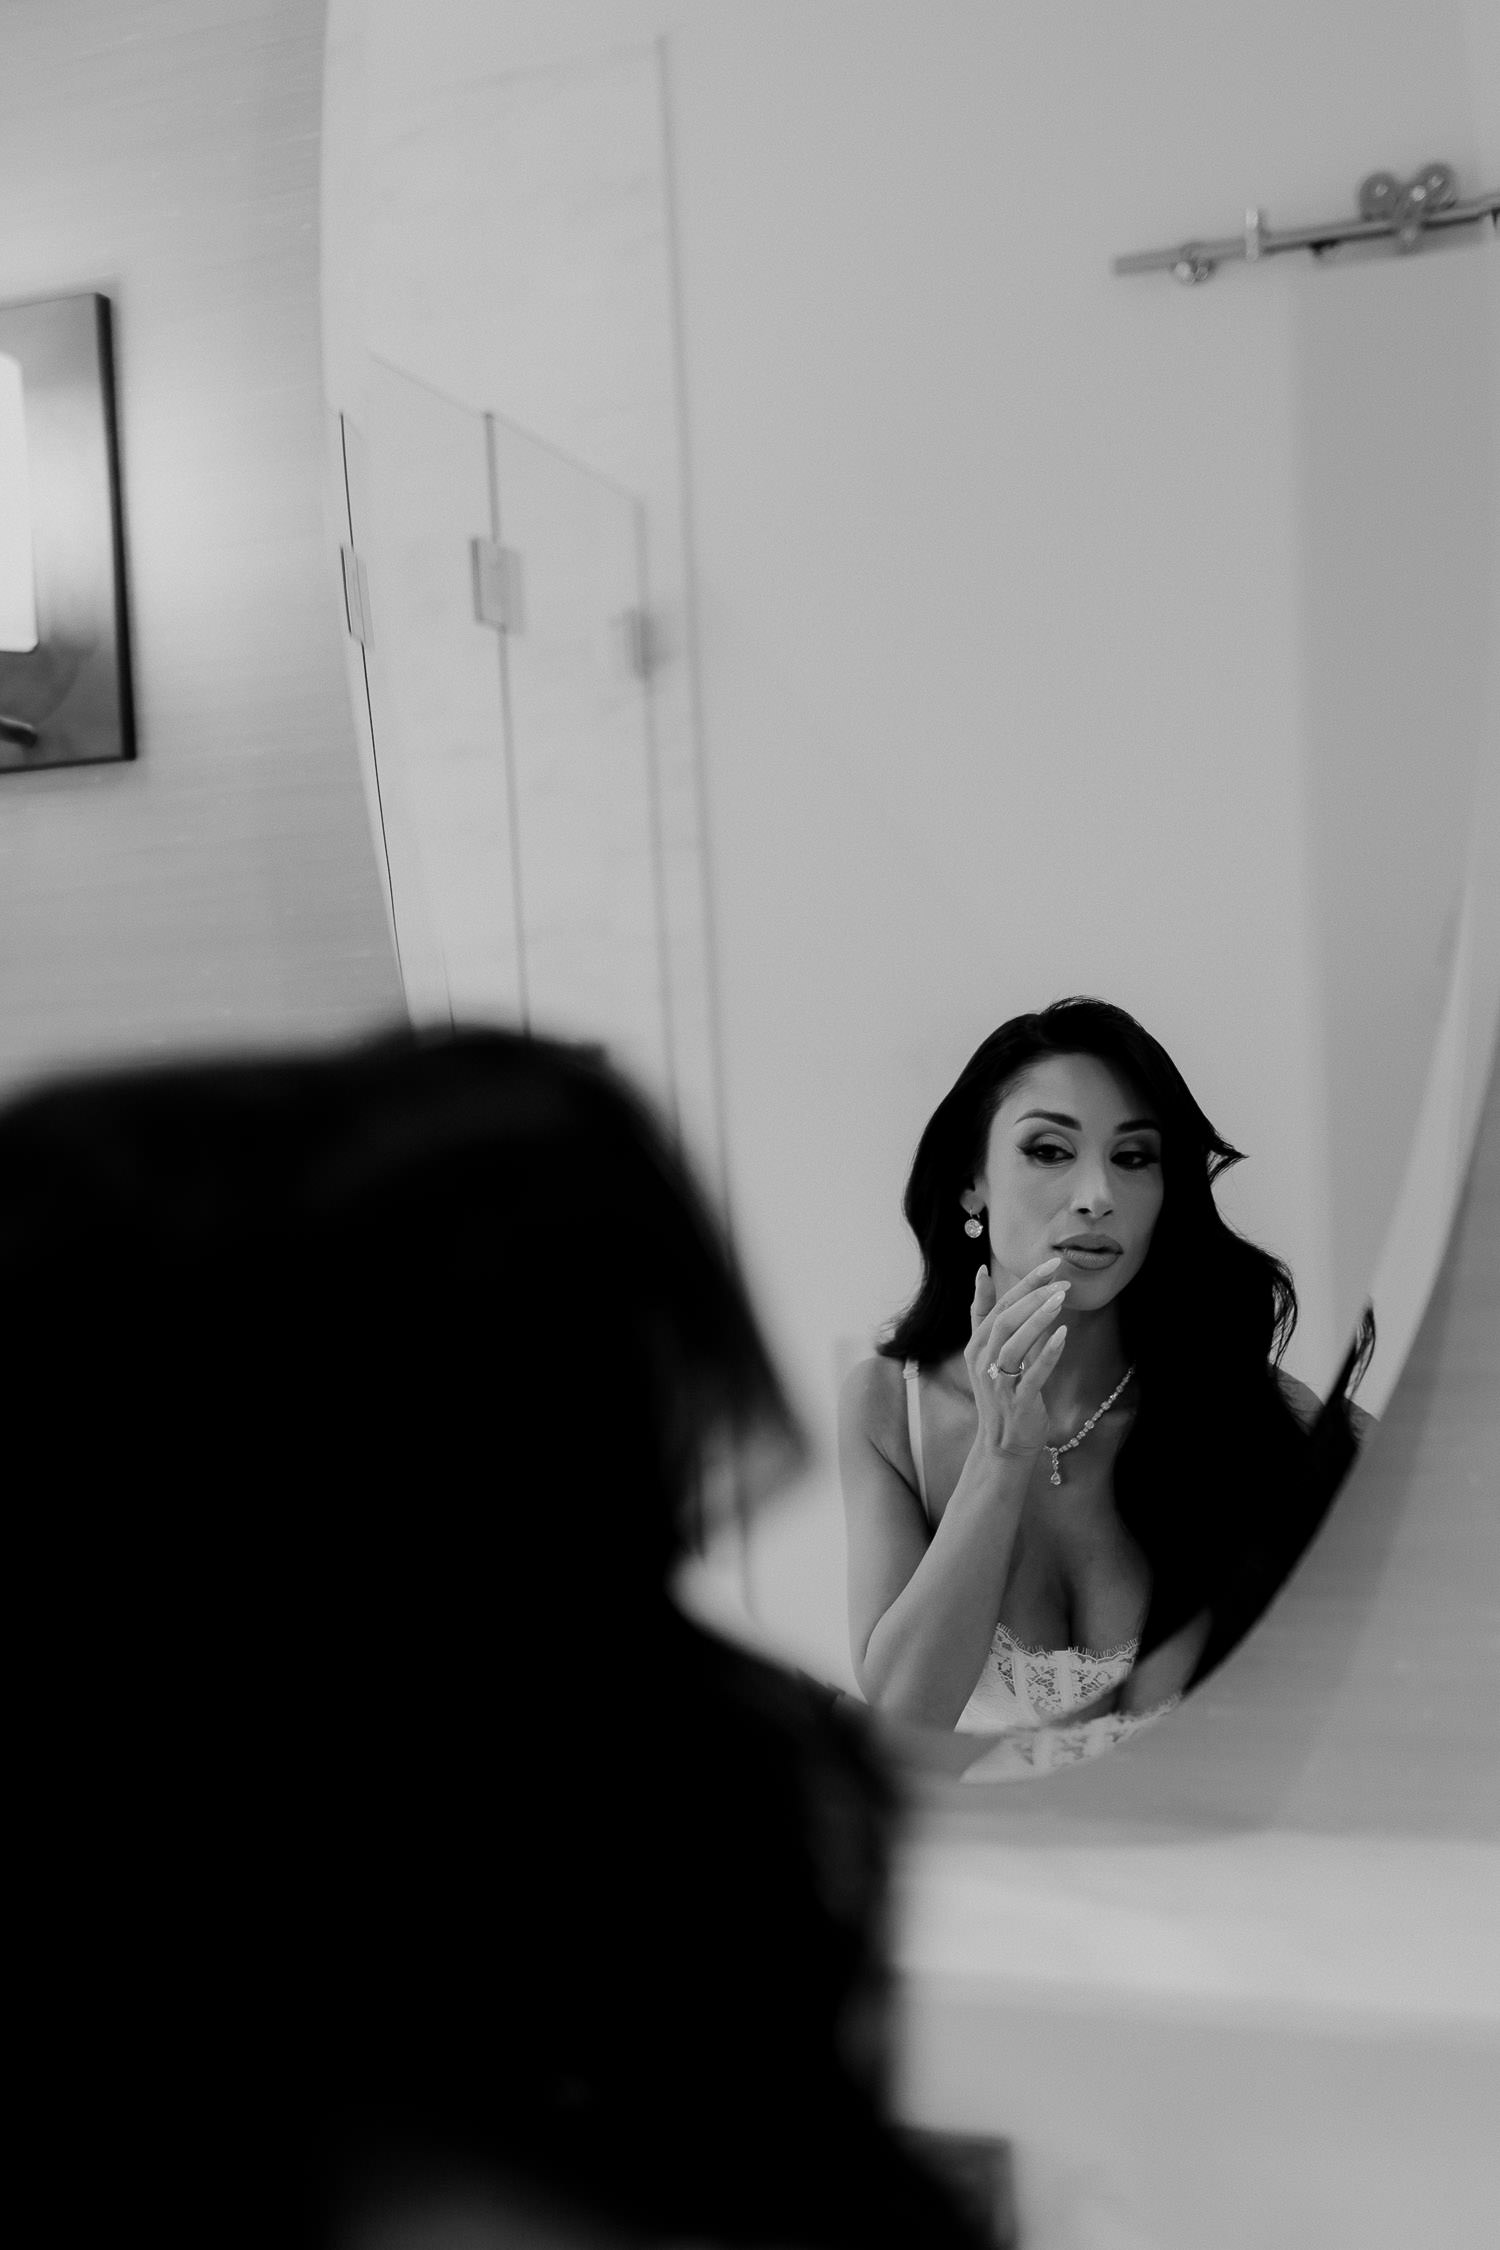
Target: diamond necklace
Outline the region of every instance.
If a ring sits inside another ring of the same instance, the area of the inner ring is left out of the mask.
[[[1052,1463],[1050,1482],[1053,1486],[1061,1486],[1060,1460],[1062,1455],[1077,1447],[1120,1396],[1135,1372],[1132,1364],[1111,1394],[1070,1440],[1059,1446],[1044,1445],[1044,1449],[1050,1454]]]

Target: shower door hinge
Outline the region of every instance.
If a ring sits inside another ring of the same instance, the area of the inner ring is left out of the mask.
[[[513,635],[525,632],[523,562],[519,552],[489,538],[473,537],[470,543],[475,621]]]

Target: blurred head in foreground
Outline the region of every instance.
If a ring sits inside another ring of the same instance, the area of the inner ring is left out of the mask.
[[[810,1690],[689,1627],[667,1597],[715,1463],[729,1450],[796,1461],[801,1441],[715,1218],[649,1113],[592,1052],[495,1032],[391,1039],[347,1054],[120,1072],[43,1088],[0,1115],[0,1291],[17,1481],[8,1558],[20,1730],[19,1821],[29,1943],[32,2146],[82,2222],[146,2213],[156,2239],[384,2243],[403,2213],[499,2206],[500,2239],[677,2239],[791,2245],[964,2242],[967,2231],[882,2127],[887,1789],[856,1733]]]

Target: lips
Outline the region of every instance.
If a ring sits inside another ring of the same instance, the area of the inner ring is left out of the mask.
[[[1056,1246],[1066,1263],[1078,1271],[1103,1271],[1123,1256],[1123,1246],[1107,1235],[1090,1234],[1071,1238]]]

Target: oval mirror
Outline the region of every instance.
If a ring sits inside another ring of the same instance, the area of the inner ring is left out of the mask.
[[[731,1522],[706,1559],[692,1598],[755,1629],[836,1689],[887,1694],[870,1646],[943,1542],[934,1528],[997,1398],[1053,1347],[1051,1420],[1004,1423],[1037,1472],[1011,1510],[1023,1531],[990,1570],[979,1652],[1043,1736],[1058,1715],[1117,1715],[1137,1628],[1182,1548],[1121,1539],[1110,1466],[1154,1399],[1161,1465],[1177,1322],[1196,1491],[1253,1490],[1240,1392],[1214,1372],[1226,1301],[1189,1266],[1148,1322],[1155,1375],[1132,1375],[1118,1319],[1151,1246],[1139,1181],[1180,1218],[1186,1172],[1151,1072],[1065,1041],[1001,1078],[946,1195],[955,1244],[982,1254],[1000,1295],[1054,1254],[1072,1285],[1071,1346],[1056,1303],[1008,1368],[988,1300],[990,1352],[967,1368],[960,1337],[881,1355],[924,1270],[900,1208],[915,1149],[967,1060],[998,1027],[1081,993],[1128,1013],[1239,1162],[1208,1189],[1209,1142],[1193,1158],[1201,1218],[1285,1262],[1299,1307],[1280,1365],[1289,1426],[1351,1381],[1367,1307],[1376,1343],[1357,1403],[1378,1421],[1425,1305],[1473,1135],[1500,1001],[1500,690],[1500,267],[1491,227],[1224,264],[1202,287],[1110,270],[1117,254],[1234,229],[1252,200],[1288,226],[1349,215],[1374,168],[1451,164],[1461,196],[1492,187],[1462,7],[1365,13],[1353,79],[1346,8],[1261,10],[1253,42],[1182,0],[1048,10],[614,0],[483,9],[458,0],[331,0],[325,97],[323,279],[331,473],[369,795],[413,1015],[497,1016],[602,1037],[666,1107],[727,1204],[748,1271],[818,1443],[819,1464],[788,1504]],[[880,1390],[892,1530],[847,1532],[833,1449],[836,1393],[852,1379]],[[1054,1177],[1022,1229],[987,1165]],[[968,1704],[951,1681],[903,1708],[950,1731]],[[1099,1504],[1088,1537],[1046,1510],[1082,1488]]]

